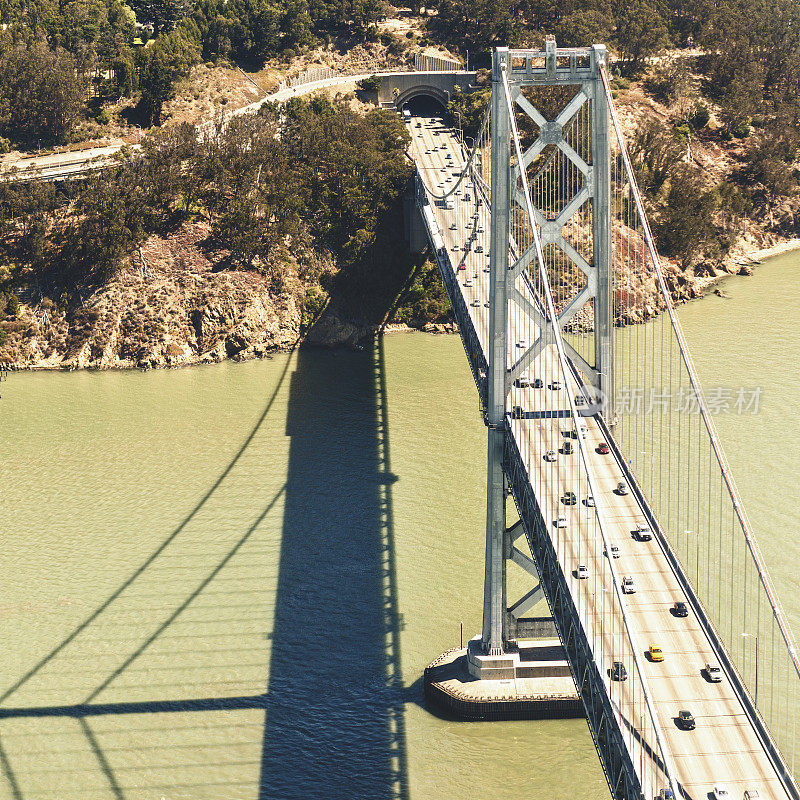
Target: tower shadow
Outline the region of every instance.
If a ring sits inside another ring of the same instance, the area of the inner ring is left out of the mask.
[[[287,433],[291,438],[277,596],[266,707],[259,800],[270,798],[407,798],[404,706],[399,647],[400,618],[396,593],[391,486],[398,478],[390,470],[383,346],[380,336],[368,351],[334,353],[302,348],[291,381]]]

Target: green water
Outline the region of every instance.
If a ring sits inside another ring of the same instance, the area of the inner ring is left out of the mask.
[[[485,433],[459,339],[405,334],[363,354],[309,350],[267,361],[145,373],[14,374],[2,387],[0,406],[0,518],[3,532],[0,679],[0,798],[223,800],[238,798],[449,798],[486,791],[494,798],[605,798],[608,792],[584,721],[463,724],[436,718],[422,706],[421,671],[439,652],[458,643],[461,620],[467,637],[478,631],[482,593]],[[765,385],[761,414],[718,420],[752,518],[777,522],[763,548],[788,611],[798,616],[796,510],[774,500],[796,494],[797,434],[784,426],[796,405],[798,314],[795,308],[800,262],[796,256],[774,261],[751,278],[728,281],[729,300],[710,298],[680,312],[705,381]],[[771,340],[755,323],[769,320]]]

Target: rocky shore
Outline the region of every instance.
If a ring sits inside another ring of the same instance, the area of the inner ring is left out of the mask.
[[[167,239],[153,237],[114,280],[91,293],[76,310],[62,310],[47,299],[23,298],[16,319],[0,322],[7,335],[0,349],[0,362],[12,369],[70,369],[159,368],[257,358],[294,346],[301,337],[304,301],[308,285],[300,278],[292,275],[276,288],[265,275],[254,271],[217,269],[217,264],[202,248],[205,230],[198,224],[187,224]],[[787,240],[745,253],[740,253],[722,265],[683,271],[670,261],[664,264],[666,278],[675,303],[687,302],[711,291],[720,280],[732,274],[748,275],[761,260],[800,247],[800,240]],[[303,338],[307,343],[322,346],[358,347],[377,333],[377,327],[343,315],[332,302]],[[652,274],[631,272],[627,277],[626,288],[617,292],[618,325],[636,324],[659,314],[662,306]],[[592,330],[591,309],[583,309],[569,326],[574,333]],[[423,322],[415,329],[440,333],[457,333],[454,323]],[[387,333],[413,330],[407,325],[387,325],[382,330]]]
[[[265,276],[253,271],[215,270],[215,264],[201,248],[206,231],[200,225],[188,224],[166,240],[153,236],[113,280],[90,293],[77,308],[61,308],[48,299],[23,298],[15,321],[2,323],[7,335],[0,349],[0,360],[13,369],[93,369],[165,367],[262,357],[273,351],[288,348],[299,339],[305,285],[299,279],[290,279],[277,291]]]

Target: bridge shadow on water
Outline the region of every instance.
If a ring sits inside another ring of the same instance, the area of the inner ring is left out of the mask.
[[[5,783],[0,795],[15,799],[50,796],[46,763],[63,761],[74,796],[126,799],[171,789],[169,772],[148,780],[146,770],[158,775],[167,752],[180,770],[205,769],[196,782],[176,783],[173,797],[255,798],[408,798],[403,707],[415,690],[403,689],[399,648],[400,618],[396,591],[391,488],[397,477],[391,472],[382,338],[363,352],[333,352],[302,348],[290,359],[259,419],[231,461],[196,505],[139,567],[57,645],[0,692],[0,767]],[[214,632],[226,610],[236,609],[235,625],[264,610],[251,602],[253,588],[227,590],[232,572],[264,565],[257,559],[265,522],[284,500],[276,594],[269,599],[275,618],[255,620],[259,631],[271,628],[269,670],[250,681],[232,680],[236,669],[203,669],[201,682],[182,682],[204,639],[225,642],[213,652],[235,651],[233,634]],[[291,380],[285,432],[290,438],[286,484],[260,498],[243,465],[258,437],[276,435],[263,427],[286,376]],[[190,565],[194,536],[211,534],[204,516],[216,495],[236,479],[254,494],[253,513],[241,528],[230,530],[212,556]],[[185,665],[165,684],[137,676],[145,656]],[[103,632],[157,597],[153,623],[117,629],[109,640]],[[150,594],[151,587],[164,587],[176,568],[191,566],[191,579],[175,593]],[[107,670],[99,657],[88,683],[81,683],[87,659],[111,641],[114,659]],[[48,742],[65,734],[86,756],[79,766]],[[171,731],[170,720],[185,720],[187,713],[203,721],[184,730],[205,730],[199,741]],[[33,764],[22,756],[30,741],[26,726],[38,722],[34,740],[46,743]],[[50,675],[79,675],[55,695],[47,689]],[[266,692],[230,692],[230,685],[266,685]],[[156,717],[172,739],[159,746],[160,727],[146,723]],[[259,760],[238,760],[243,746]],[[208,747],[217,747],[218,762],[208,761]],[[253,712],[264,722],[253,730]],[[193,694],[191,686],[202,686],[205,692]]]
[[[361,353],[300,350],[292,380],[287,432],[291,439],[276,610],[269,675],[260,798],[403,798],[407,796],[404,727],[404,694],[400,669],[399,618],[395,587],[391,487],[396,478],[390,468],[382,339],[378,339],[373,348]]]

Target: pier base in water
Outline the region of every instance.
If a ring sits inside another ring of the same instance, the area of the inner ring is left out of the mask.
[[[425,697],[429,704],[459,719],[474,720],[577,718],[585,716],[583,706],[578,695],[559,639],[543,639],[517,642],[517,647],[501,656],[483,656],[480,637],[476,637],[466,647],[448,650],[427,667],[424,674]]]

